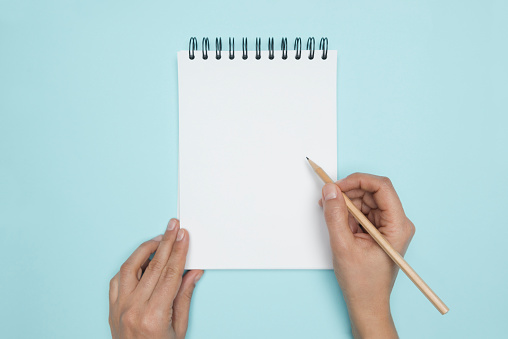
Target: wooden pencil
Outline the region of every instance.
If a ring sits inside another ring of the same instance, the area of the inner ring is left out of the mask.
[[[347,196],[346,194],[342,193],[348,209],[353,216],[376,242],[420,290],[436,308],[443,315],[447,313],[449,309],[444,303],[432,290],[396,250],[390,244],[370,221],[352,202]],[[308,162],[320,178],[326,183],[335,183],[326,173],[326,172],[307,157]]]

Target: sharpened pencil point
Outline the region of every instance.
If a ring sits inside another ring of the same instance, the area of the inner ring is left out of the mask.
[[[310,158],[306,157],[307,160],[310,160],[308,159]]]

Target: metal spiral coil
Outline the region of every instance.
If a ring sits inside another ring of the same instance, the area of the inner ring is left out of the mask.
[[[198,49],[198,42],[196,37],[191,37],[189,41],[189,59],[195,59],[195,53]],[[309,51],[308,59],[314,59],[316,46],[314,37],[308,37],[306,49]],[[324,37],[320,39],[319,48],[322,52],[321,59],[326,60],[328,53],[328,37]],[[301,59],[302,53],[302,39],[298,36],[294,41],[295,59]],[[204,37],[202,41],[202,59],[207,61],[210,48],[210,43],[208,38]],[[286,36],[281,39],[282,60],[286,60],[288,57],[288,42]],[[274,45],[274,38],[270,37],[268,40],[268,59],[273,60],[275,56]],[[216,54],[216,58],[217,60],[221,59],[222,47],[222,38],[216,38],[215,42]],[[261,58],[261,48],[262,42],[261,38],[256,37],[255,58],[259,61]],[[246,60],[248,57],[248,47],[247,36],[242,39],[242,59]],[[229,37],[229,59],[233,60],[235,56],[234,37]]]
[[[247,38],[245,37],[246,38],[242,38],[242,59],[245,60],[248,58],[248,51]]]
[[[230,36],[229,41],[229,59],[232,60],[234,59],[234,38],[231,38]]]
[[[255,57],[258,61],[261,57],[261,38],[256,38],[256,55]]]
[[[221,59],[222,43],[222,39],[220,38],[216,38],[216,58],[217,60]]]
[[[300,36],[299,38],[298,36],[295,40],[294,48],[295,52],[295,59],[299,60],[301,57],[301,52],[302,44]]]
[[[327,57],[328,49],[328,39],[325,37],[320,39],[319,49],[323,50],[322,51],[322,58],[324,61]]]
[[[310,37],[307,42],[307,50],[309,50],[309,59],[313,59],[314,58],[315,46],[315,41],[314,37]]]
[[[189,42],[189,59],[193,60],[195,58],[194,51],[197,50],[198,46],[197,39],[196,37],[192,37]]]
[[[287,59],[287,55],[288,47],[287,38],[283,37],[285,38],[282,38],[281,43],[282,59],[285,60]]]
[[[273,37],[268,39],[268,43],[269,59],[272,60],[274,59],[274,39]]]
[[[209,41],[209,39],[207,38],[203,38],[202,47],[202,57],[204,60],[208,59],[208,52],[210,48]]]

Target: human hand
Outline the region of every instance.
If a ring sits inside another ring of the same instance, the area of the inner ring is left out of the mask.
[[[349,197],[357,208],[361,210],[386,239],[403,256],[415,232],[415,226],[406,216],[391,181],[387,178],[367,174],[355,173],[333,184],[326,184],[323,188],[320,203],[323,207],[333,254],[334,270],[348,308],[354,338],[396,338],[397,334],[391,316],[389,299],[398,271],[398,267],[373,239],[358,224],[353,216],[349,214],[341,191]]]
[[[140,245],[121,267],[119,272],[114,276],[110,283],[109,302],[110,307],[109,320],[113,339],[147,338],[154,339],[179,339],[184,338],[187,330],[190,304],[192,295],[195,285],[203,274],[203,270],[196,270],[188,271],[182,279],[189,243],[189,235],[184,229],[180,229],[180,225],[178,219],[171,219],[164,234],[157,237]],[[155,255],[150,262],[149,256],[156,251]]]

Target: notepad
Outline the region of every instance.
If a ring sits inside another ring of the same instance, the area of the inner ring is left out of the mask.
[[[294,51],[288,51],[285,60],[281,51],[263,51],[257,52],[261,59],[256,59],[251,51],[246,60],[239,52],[232,61],[223,50],[221,59],[217,59],[214,51],[205,60],[200,52],[193,59],[189,59],[189,51],[178,51],[179,128],[179,215],[181,226],[189,230],[190,246],[186,265],[186,269],[332,269],[332,259],[327,229],[319,202],[323,185],[307,163],[306,156],[316,161],[334,178],[337,174],[337,138],[336,105],[337,51],[330,50],[324,60],[317,50],[314,59],[309,59],[305,50],[301,52],[301,58],[297,59]]]

